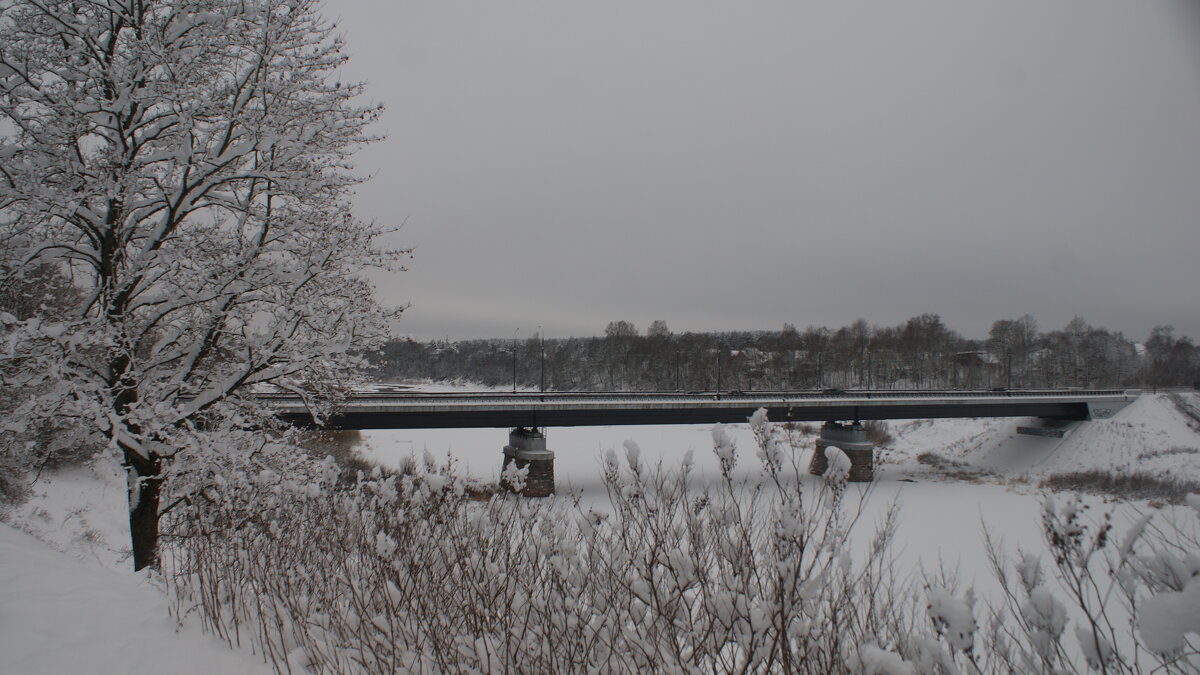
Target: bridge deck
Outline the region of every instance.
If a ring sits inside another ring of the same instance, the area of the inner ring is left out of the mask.
[[[1074,421],[1109,416],[1135,398],[1138,392],[1121,390],[1081,391],[855,391],[826,394],[811,392],[683,393],[600,393],[590,392],[552,393],[358,393],[328,423],[327,428],[354,429],[411,428],[492,428],[727,423],[745,422],[757,408],[765,408],[773,421],[816,421],[982,417],[1039,417]],[[275,404],[282,418],[298,426],[313,427],[312,417],[297,398],[278,395],[262,395]]]

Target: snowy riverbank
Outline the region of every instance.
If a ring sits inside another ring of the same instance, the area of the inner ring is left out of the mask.
[[[1083,468],[1148,471],[1195,481],[1200,474],[1200,438],[1193,421],[1165,395],[1146,395],[1112,419],[1087,423],[1072,429],[1062,440],[1016,435],[1015,428],[1029,420],[951,420],[890,423],[893,439],[881,454],[884,463],[864,508],[860,543],[894,500],[902,508],[895,546],[903,576],[917,582],[943,565],[956,570],[961,587],[973,586],[984,597],[995,593],[980,525],[1004,540],[1006,550],[1043,551],[1040,528],[1042,493],[1036,483],[1050,473]],[[44,476],[28,502],[9,511],[5,519],[25,532],[0,524],[0,672],[43,673],[208,672],[247,673],[269,671],[253,653],[235,652],[193,626],[178,628],[160,588],[143,576],[128,571],[123,480],[114,464],[100,459],[91,465]],[[699,479],[710,480],[718,474],[710,427],[703,426],[550,429],[549,446],[556,451],[560,495],[573,495],[602,508],[606,497],[598,477],[601,454],[633,438],[641,448],[644,460],[674,466],[692,449]],[[364,431],[363,454],[384,464],[398,464],[403,457],[427,452],[439,461],[451,452],[463,473],[487,482],[499,474],[503,430]],[[1119,531],[1145,511],[1164,518],[1187,509],[1151,507],[1145,503],[1107,503],[1102,496],[1087,496],[1090,519],[1112,510]],[[754,441],[746,424],[727,428],[740,448],[740,470],[747,475],[757,464]],[[926,452],[964,464],[952,473],[917,461]],[[815,435],[797,436],[798,460],[804,466]],[[1183,395],[1195,405],[1195,394]]]

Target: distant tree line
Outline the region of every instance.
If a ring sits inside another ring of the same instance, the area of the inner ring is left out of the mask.
[[[895,326],[875,326],[861,319],[838,329],[811,326],[801,331],[787,323],[779,331],[688,332],[672,333],[663,320],[653,321],[643,334],[629,321],[612,321],[600,337],[497,339],[416,341],[409,339],[392,340],[371,357],[379,376],[388,379],[462,380],[486,385],[553,390],[682,390],[686,391],[804,389],[1039,388],[1043,387],[1190,386],[1200,378],[1200,350],[1189,337],[1177,337],[1172,326],[1157,326],[1142,343],[1075,317],[1062,329],[1041,332],[1032,316],[995,321],[986,340],[967,339],[947,327],[937,314],[922,314]]]

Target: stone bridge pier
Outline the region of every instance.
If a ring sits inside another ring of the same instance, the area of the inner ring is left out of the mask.
[[[545,497],[554,494],[554,453],[547,449],[544,429],[519,427],[511,430],[509,434],[509,443],[503,447],[504,457],[502,468],[501,486],[515,492],[514,486],[504,479],[503,473],[512,463],[518,469],[528,469],[524,488],[519,494],[531,497]]]
[[[813,475],[823,475],[829,466],[824,451],[831,446],[840,448],[850,459],[851,466],[848,480],[852,482],[869,482],[873,480],[874,458],[874,446],[867,438],[866,430],[857,420],[850,424],[831,421],[822,426],[821,434],[816,443],[815,451],[811,460],[809,470]]]

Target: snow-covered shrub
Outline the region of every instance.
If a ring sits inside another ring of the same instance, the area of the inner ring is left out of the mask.
[[[1136,470],[1087,469],[1079,471],[1050,474],[1041,483],[1041,487],[1056,491],[1082,492],[1110,496],[1125,500],[1160,500],[1174,504],[1182,504],[1189,494],[1200,491],[1200,483],[1175,476]]]
[[[360,474],[353,485],[339,485],[332,464],[305,463],[288,473],[240,471],[172,515],[172,548],[164,570],[175,589],[178,613],[198,615],[209,630],[236,644],[250,644],[281,671],[304,668],[314,672],[748,672],[848,672],[849,663],[888,664],[891,657],[859,648],[865,644],[888,653],[904,642],[910,597],[898,594],[888,550],[896,522],[893,510],[856,564],[847,552],[857,505],[844,503],[853,490],[833,490],[806,474],[795,447],[758,416],[753,424],[764,469],[756,479],[737,479],[730,470],[714,485],[696,486],[689,457],[677,471],[645,464],[634,442],[604,458],[604,477],[612,508],[599,513],[567,499],[531,500],[500,494],[485,502],[470,501],[452,467],[423,464],[413,475]],[[713,443],[723,462],[732,468],[738,451],[728,435],[716,430]]]
[[[858,651],[849,657],[847,664],[852,671],[866,675],[917,675],[918,671],[913,664],[905,660],[895,652],[882,649],[871,642],[860,647]]]
[[[31,483],[45,470],[88,460],[106,447],[102,438],[79,423],[84,408],[58,378],[64,365],[59,363],[49,368],[37,367],[27,355],[28,342],[39,342],[49,351],[61,350],[64,338],[58,331],[46,328],[46,324],[38,318],[20,320],[13,314],[0,310],[0,442],[0,505],[22,501],[28,494]]]
[[[1041,557],[1024,551],[1012,562],[1002,553],[998,542],[988,539],[993,571],[1003,587],[1004,603],[993,611],[993,628],[982,651],[984,672],[1015,672],[1194,673],[1200,671],[1200,522],[1200,498],[1194,495],[1188,499],[1197,506],[1196,513],[1176,512],[1161,516],[1143,515],[1118,536],[1108,513],[1095,522],[1085,517],[1086,508],[1076,498],[1061,504],[1048,495],[1043,506],[1042,529],[1050,556],[1044,568]]]
[[[175,591],[177,613],[197,616],[209,630],[236,645],[250,645],[282,672],[743,672],[882,673],[1195,672],[1198,666],[1200,534],[1194,512],[1183,518],[1145,517],[1119,536],[1108,519],[1091,522],[1076,502],[1047,501],[1042,518],[1049,556],[1023,553],[1010,560],[993,540],[993,564],[1005,594],[997,603],[958,588],[952,573],[926,579],[923,590],[897,577],[889,550],[897,522],[894,508],[870,540],[851,543],[858,487],[808,475],[793,438],[758,415],[751,420],[762,470],[751,479],[734,476],[738,448],[724,429],[714,430],[714,447],[727,470],[710,486],[694,480],[690,455],[676,470],[646,463],[636,443],[606,454],[601,467],[611,507],[598,512],[570,499],[528,500],[506,494],[475,502],[452,466],[414,460],[405,474],[361,473],[347,484],[332,460],[297,459],[290,465],[230,457],[228,467],[195,479],[201,488],[171,514],[171,546],[164,570]]]
[[[887,421],[879,420],[866,420],[862,424],[866,432],[867,440],[878,448],[889,446],[896,440],[891,433]]]
[[[944,588],[930,588],[927,594],[928,600],[927,612],[938,636],[948,644],[954,653],[970,654],[974,649],[976,632],[978,628],[972,605],[973,596],[969,595],[966,600],[957,597]]]
[[[357,430],[321,430],[301,432],[299,442],[308,455],[318,459],[331,456],[341,469],[341,480],[353,483],[358,472],[370,473],[378,464],[365,456],[358,450],[361,439],[361,432]]]

